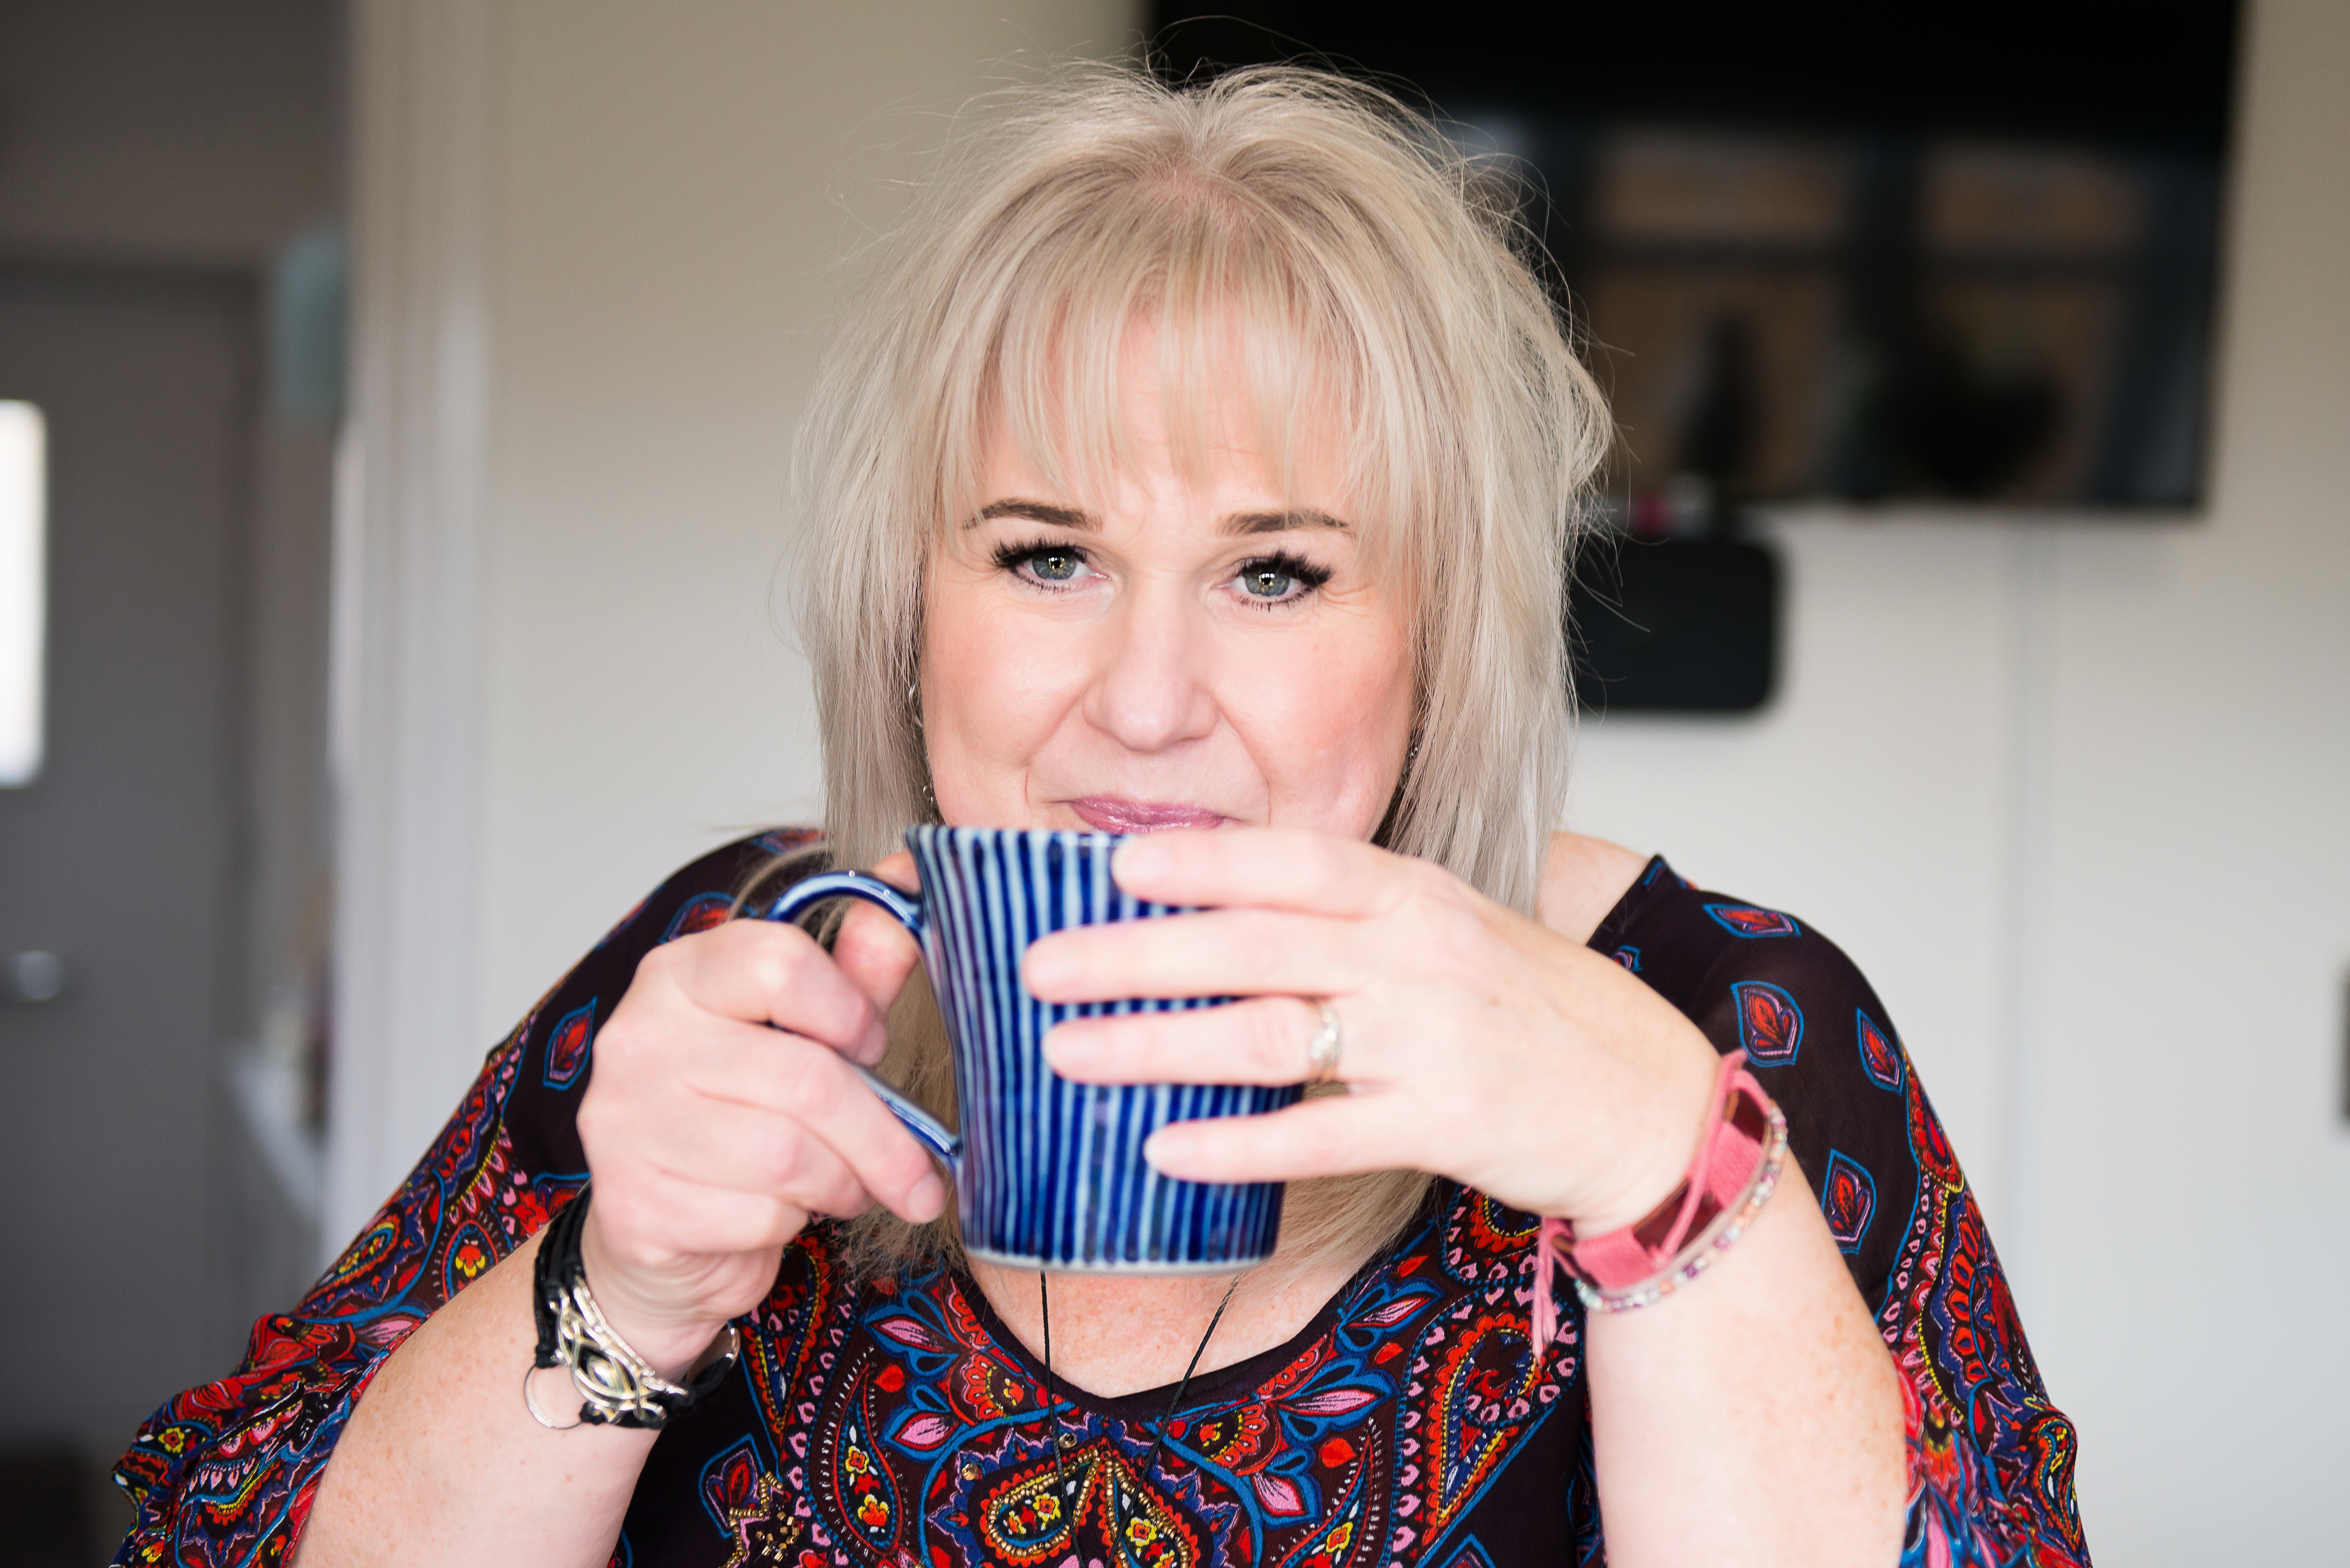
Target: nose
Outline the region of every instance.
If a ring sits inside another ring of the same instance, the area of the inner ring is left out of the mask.
[[[1211,682],[1207,630],[1183,603],[1179,590],[1129,593],[1101,626],[1103,643],[1084,706],[1087,721],[1129,751],[1154,753],[1210,734],[1216,725],[1218,710]]]

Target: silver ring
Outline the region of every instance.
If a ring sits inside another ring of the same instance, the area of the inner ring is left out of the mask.
[[[1329,1002],[1325,999],[1318,1003],[1319,1024],[1307,1050],[1307,1082],[1315,1085],[1337,1081],[1342,1047],[1339,1022]]]

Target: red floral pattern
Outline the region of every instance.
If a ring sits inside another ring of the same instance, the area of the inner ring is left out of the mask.
[[[1605,1557],[1581,1363],[1582,1314],[1570,1305],[1557,1344],[1537,1359],[1528,1329],[1535,1221],[1471,1191],[1456,1189],[1287,1347],[1201,1380],[1160,1438],[1156,1401],[1047,1400],[1040,1370],[956,1276],[856,1282],[821,1225],[789,1250],[770,1295],[743,1320],[743,1373],[664,1433],[645,1469],[612,1562],[857,1568],[1265,1563],[1290,1568],[1477,1568]],[[1904,1374],[1915,1496],[1905,1562],[1923,1565],[2087,1563],[2072,1488],[2074,1431],[2049,1402],[1963,1174],[1873,993],[1832,945],[1783,915],[1692,890],[1659,860],[1594,937],[1730,1050],[1754,1026],[1751,999],[1766,986],[1773,1019],[1854,1020],[1854,1035],[1814,1041],[1757,1068],[1789,1116],[1794,1155],[1834,1210],[1850,1265]],[[234,1375],[172,1398],[145,1425],[117,1474],[140,1511],[119,1563],[276,1563],[290,1554],[333,1444],[373,1371],[425,1316],[516,1249],[585,1179],[572,1117],[593,1065],[592,1020],[608,1015],[651,945],[708,924],[769,856],[805,847],[810,836],[779,831],[696,862],[629,914],[492,1056],[456,1116],[406,1183],[293,1314],[264,1319]]]

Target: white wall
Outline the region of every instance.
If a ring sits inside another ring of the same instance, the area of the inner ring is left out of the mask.
[[[2085,1494],[2144,1561],[2341,1561],[2340,1489],[2350,1469],[2350,1432],[2337,1414],[2350,1389],[2350,1134],[2341,1116],[2350,968],[2350,8],[2330,0],[2256,5],[2230,284],[2218,494],[2209,527],[2178,535],[2066,537],[2057,557],[2046,900],[2049,950],[2027,1119],[2027,1179],[2046,1188],[2022,1241],[2044,1356],[2077,1381],[2085,1426]]]
[[[484,583],[477,1035],[498,1033],[622,911],[691,855],[750,828],[814,818],[818,794],[814,718],[804,662],[781,630],[789,608],[770,595],[784,535],[787,442],[814,367],[839,256],[875,202],[874,181],[908,174],[950,109],[1023,56],[1112,52],[1128,41],[1128,8],[1111,0],[1003,4],[588,5],[552,0],[509,9],[497,88],[493,451]]]
[[[825,0],[355,0],[356,449],[338,559],[338,700],[344,805],[330,1236],[349,1234],[406,1171],[487,1049],[602,931],[672,867],[748,827],[813,815],[818,778],[805,665],[770,619],[770,585],[783,544],[788,437],[813,371],[839,256],[963,100],[1041,59],[1118,53],[1131,41],[1136,9],[1122,0],[902,0],[849,6]]]
[[[2338,1509],[2350,1438],[2336,1412],[2350,1389],[2350,1141],[2340,1116],[2350,949],[2350,8],[2334,0],[2261,0],[2253,13],[2228,264],[2215,486],[2208,515],[2177,525],[1804,516],[1781,525],[1792,582],[1791,668],[1783,702],[1757,722],[1704,726],[1617,720],[1586,732],[1575,823],[1674,856],[1686,875],[1801,910],[1845,945],[1874,977],[1985,1196],[2021,1309],[2054,1397],[2080,1423],[2079,1493],[2093,1548],[2110,1564],[2342,1561]]]
[[[2331,1411],[2350,1390],[2337,1304],[2350,1285],[2350,1145],[2335,1119],[2350,874],[2350,8],[2330,0],[2256,4],[2230,265],[2215,496],[2207,517],[2165,524],[1811,514],[1781,524],[1793,592],[1785,696],[1764,718],[1727,724],[1613,721],[1586,732],[1575,823],[1668,853],[1693,877],[1795,909],[1845,943],[1878,983],[1983,1189],[2049,1383],[2083,1428],[2080,1494],[2100,1560],[2128,1564],[2339,1555],[2326,1494],[2350,1469],[2350,1439]],[[497,8],[487,83],[488,443],[477,539],[479,667],[469,689],[468,1035],[432,1069],[450,1080],[652,880],[738,826],[808,815],[816,781],[803,666],[767,624],[790,421],[810,374],[833,257],[856,231],[830,197],[911,160],[881,145],[934,134],[922,114],[979,84],[982,59],[1115,47],[1131,18],[1114,0],[866,7],[703,3],[662,8],[520,0]]]

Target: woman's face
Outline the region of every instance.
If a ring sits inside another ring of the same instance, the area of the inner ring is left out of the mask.
[[[1136,458],[1097,510],[1048,485],[1001,431],[986,452],[982,507],[948,541],[931,571],[921,663],[921,709],[939,810],[947,823],[1130,832],[1238,825],[1304,827],[1367,838],[1382,820],[1405,761],[1412,716],[1411,636],[1400,594],[1370,575],[1324,441],[1298,464],[1296,494],[1285,498],[1255,440],[1238,378],[1214,388],[1228,418],[1197,485],[1182,480],[1163,436],[1153,335],[1137,328],[1126,344],[1123,414]]]

